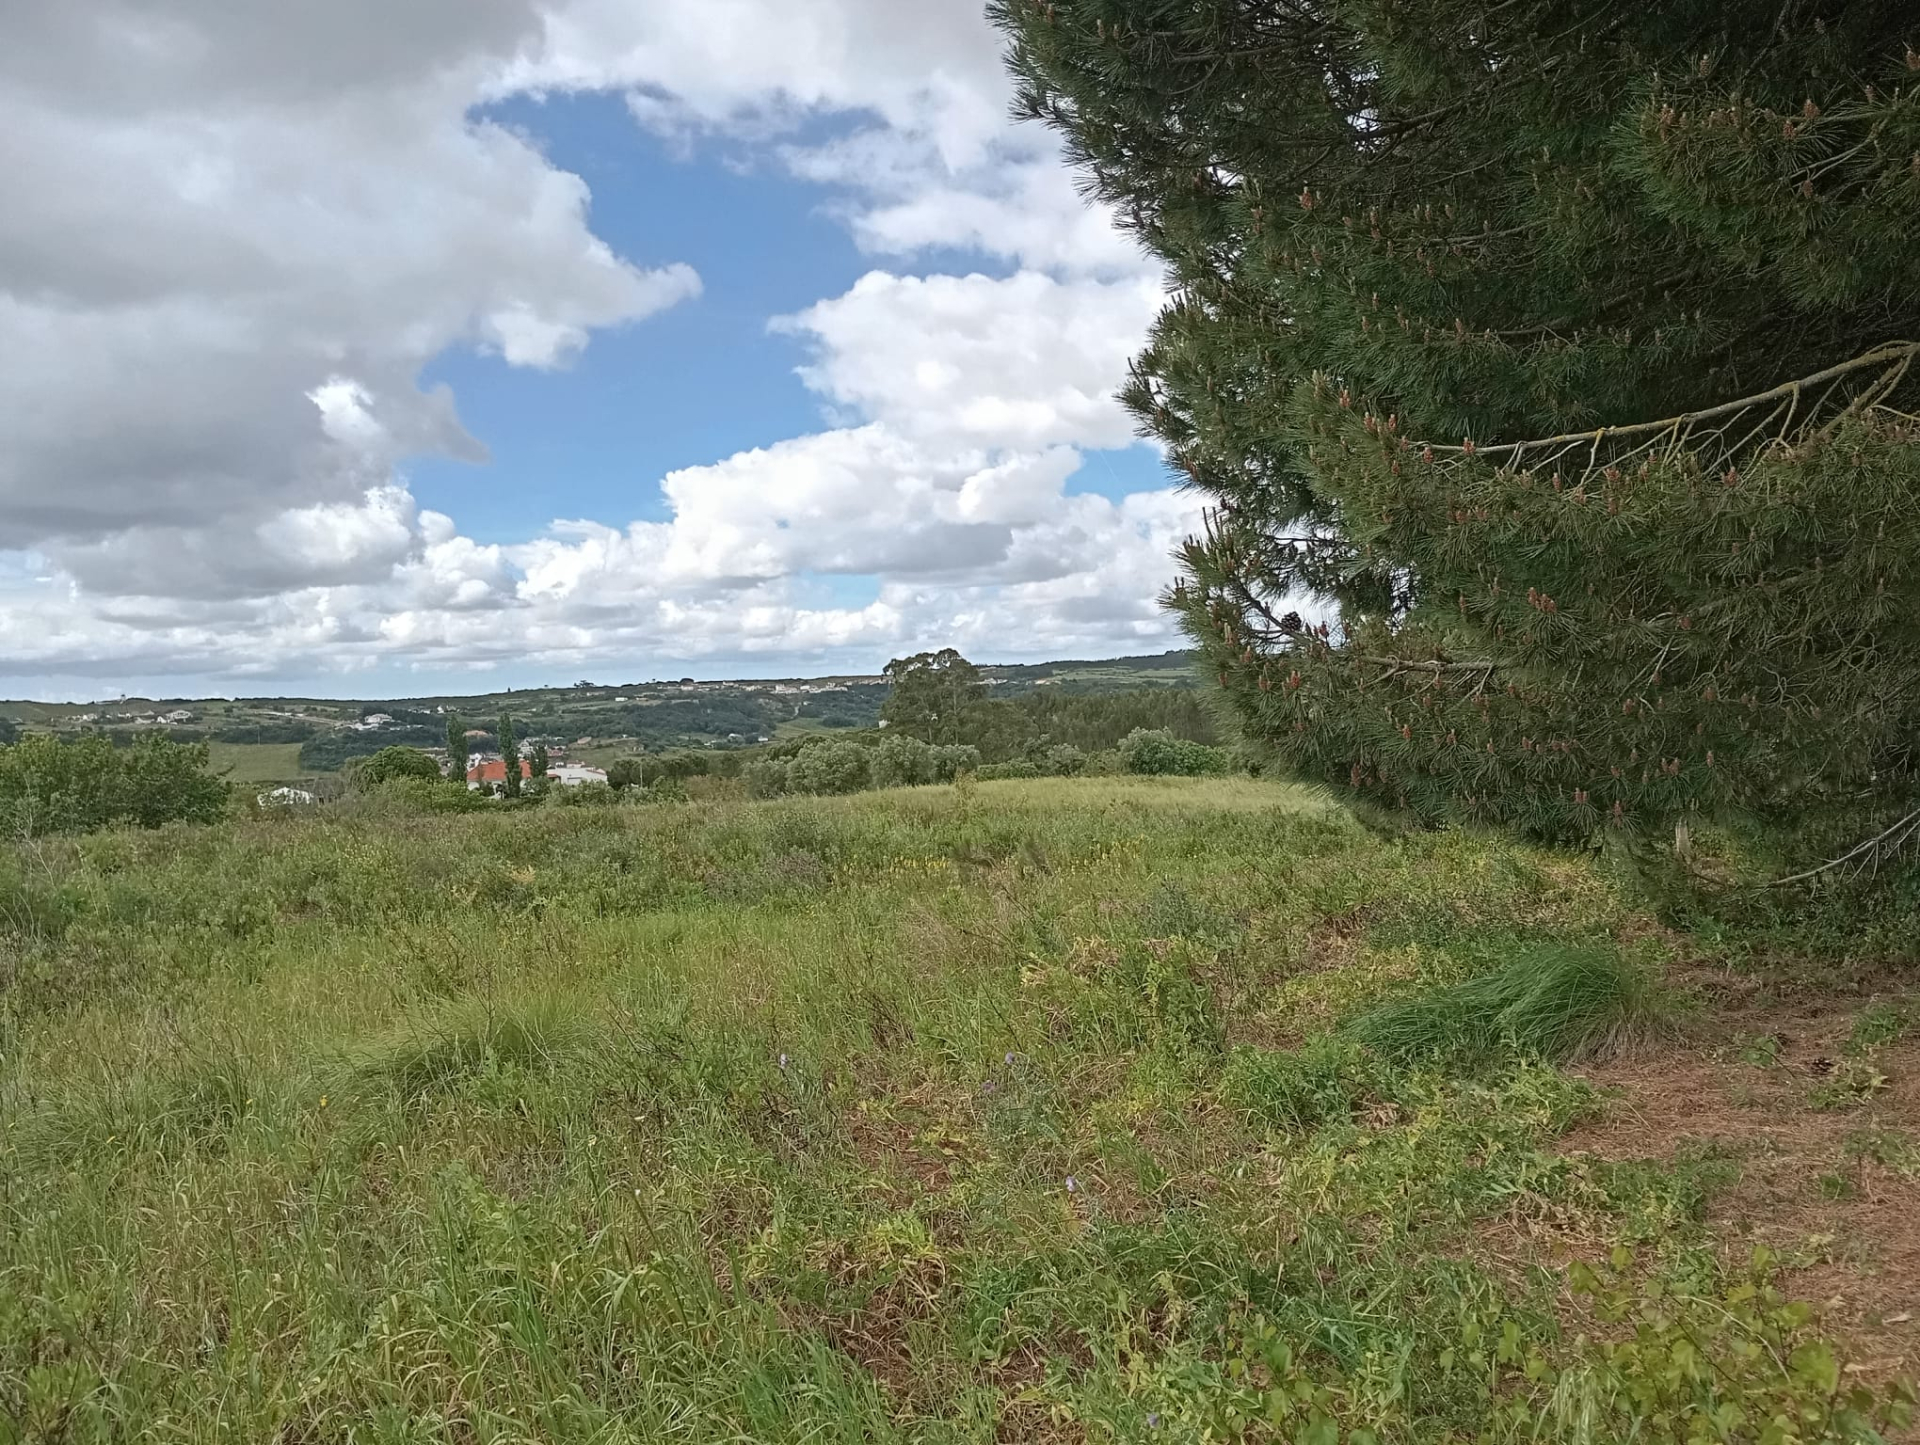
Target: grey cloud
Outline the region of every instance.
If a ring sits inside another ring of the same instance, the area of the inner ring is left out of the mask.
[[[85,3],[0,2],[0,412],[0,547],[42,549],[92,590],[218,597],[363,580],[374,559],[313,558],[277,556],[245,541],[289,512],[350,502],[391,483],[394,463],[410,453],[479,454],[447,393],[417,388],[419,368],[449,346],[474,345],[521,365],[563,365],[595,328],[637,318],[698,293],[698,278],[684,266],[645,271],[615,256],[587,229],[587,189],[507,130],[468,119],[486,79],[541,34],[533,0],[340,0],[325,6],[205,0],[91,0]],[[366,424],[350,438],[333,433],[311,394],[342,377],[366,390]],[[387,549],[385,567],[412,549]]]

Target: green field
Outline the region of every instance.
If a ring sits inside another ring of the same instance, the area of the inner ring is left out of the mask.
[[[0,1442],[1306,1441],[1591,1440],[1704,1438],[1844,1439],[1913,1368],[1911,1237],[1898,1234],[1919,1172],[1911,998],[1887,982],[1911,964],[1909,919],[1660,925],[1598,865],[1457,832],[1383,841],[1308,792],[1241,779],[976,784],[769,803],[633,804],[427,814],[380,795],[297,815],[48,841],[0,856]],[[1757,1242],[1763,1277],[1836,1306],[1813,1321],[1746,1283]],[[1734,1124],[1689,1143],[1712,1095]]]
[[[238,785],[295,782],[313,771],[300,765],[300,744],[266,744],[213,742],[209,744],[211,770],[231,777]]]

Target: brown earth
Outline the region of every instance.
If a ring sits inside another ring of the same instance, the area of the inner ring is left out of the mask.
[[[1821,1307],[1826,1326],[1849,1350],[1852,1371],[1872,1379],[1920,1375],[1920,1102],[1920,1039],[1913,1035],[1866,1051],[1849,1045],[1855,1021],[1870,998],[1839,1007],[1831,1000],[1750,1000],[1716,1011],[1686,1040],[1641,1050],[1635,1056],[1576,1070],[1610,1097],[1603,1115],[1565,1138],[1562,1151],[1613,1159],[1671,1159],[1678,1153],[1708,1148],[1738,1164],[1739,1178],[1709,1201],[1709,1221],[1734,1255],[1764,1244],[1783,1260],[1784,1289]]]

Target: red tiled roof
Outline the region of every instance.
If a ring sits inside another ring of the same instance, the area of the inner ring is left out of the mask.
[[[506,768],[503,760],[496,759],[469,767],[467,774],[467,781],[481,783],[505,782],[506,776]],[[531,764],[527,759],[521,759],[519,763],[520,774],[523,779],[531,778]]]

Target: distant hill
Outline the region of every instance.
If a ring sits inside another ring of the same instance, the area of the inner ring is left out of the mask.
[[[593,762],[645,749],[747,747],[812,731],[873,727],[889,688],[880,675],[840,675],[828,677],[699,681],[688,679],[507,690],[477,694],[353,700],[270,697],[191,699],[126,698],[94,703],[0,702],[0,743],[15,729],[76,733],[97,730],[124,742],[148,733],[215,744],[220,762],[253,781],[287,781],[337,770],[347,761],[395,743],[435,750],[444,742],[447,713],[455,714],[476,731],[475,748],[489,747],[494,721],[502,711],[511,713],[525,741],[544,740],[556,754]],[[995,696],[1016,697],[1045,690],[1090,696],[1195,686],[1194,653],[1176,651],[1153,655],[982,666]]]

